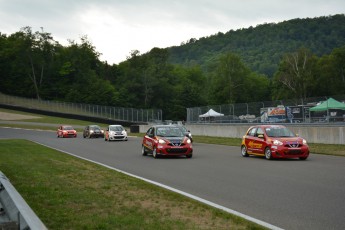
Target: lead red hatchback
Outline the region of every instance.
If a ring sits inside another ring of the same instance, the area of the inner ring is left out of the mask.
[[[157,125],[149,128],[144,137],[142,143],[142,155],[146,155],[149,153],[151,153],[155,159],[160,156],[184,156],[188,158],[191,158],[193,154],[193,149],[192,144],[187,132],[179,126],[165,125]]]
[[[77,133],[75,129],[71,126],[67,125],[61,125],[63,126],[59,126],[57,131],[57,135],[58,139],[60,137],[64,138],[67,137],[71,137],[75,138],[77,137]]]
[[[264,156],[268,159],[279,158],[298,158],[304,160],[308,158],[309,154],[309,148],[305,139],[299,137],[286,127],[282,125],[259,125],[250,127],[242,139],[241,150],[242,156],[246,157],[250,155]]]

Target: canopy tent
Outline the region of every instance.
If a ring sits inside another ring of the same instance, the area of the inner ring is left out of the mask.
[[[309,111],[317,112],[320,111],[326,111],[330,109],[338,109],[345,110],[345,104],[336,100],[332,98],[329,98],[329,99],[316,106],[309,109]]]
[[[217,112],[212,109],[209,110],[209,111],[204,114],[198,116],[201,118],[216,117],[224,116],[224,114],[220,113]]]

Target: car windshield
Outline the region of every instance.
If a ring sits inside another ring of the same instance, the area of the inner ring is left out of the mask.
[[[91,126],[90,125],[90,130],[99,130],[101,128],[99,126],[95,125]]]
[[[288,128],[284,127],[267,127],[269,128],[265,128],[266,132],[266,134],[270,137],[295,137],[296,135],[291,131]]]
[[[63,127],[63,130],[72,130],[74,129],[70,126],[67,126]]]
[[[181,126],[181,128],[184,132],[188,132],[189,131],[185,128],[187,127]]]
[[[158,127],[156,133],[157,136],[166,137],[180,137],[184,136],[184,134],[183,130],[179,127]]]
[[[122,126],[111,126],[110,128],[109,126],[109,131],[123,131],[124,130]]]

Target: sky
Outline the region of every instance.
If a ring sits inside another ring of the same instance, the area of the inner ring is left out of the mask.
[[[110,64],[117,64],[125,60],[133,50],[138,50],[142,54],[149,52],[153,47],[164,48],[178,45],[192,38],[207,37],[222,32],[255,26],[266,23],[276,23],[297,18],[311,18],[345,13],[345,0],[339,0],[198,0],[0,0],[0,32],[9,36],[24,27],[29,26],[34,31],[43,31],[51,34],[54,40],[65,46],[69,45],[68,40],[72,40],[80,44],[80,37],[86,36],[95,47],[97,52],[101,53],[100,60],[106,61]]]

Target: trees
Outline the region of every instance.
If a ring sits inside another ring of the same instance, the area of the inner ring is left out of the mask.
[[[40,90],[42,86],[45,76],[45,72],[49,70],[49,66],[53,60],[55,49],[54,47],[56,43],[53,39],[50,33],[43,32],[43,27],[41,32],[35,31],[37,32],[33,33],[30,27],[24,27],[18,35],[18,42],[21,42],[24,47],[23,48],[20,53],[26,65],[24,68],[27,76],[29,77],[34,87],[36,98],[40,100]]]
[[[315,82],[314,75],[314,71],[316,63],[317,58],[308,50],[304,48],[300,48],[298,51],[291,53],[286,54],[279,65],[279,69],[275,75],[274,80],[275,89],[274,90],[273,95],[276,99],[284,97],[287,98],[300,98],[304,99],[312,95],[313,87]]]
[[[215,62],[214,68],[215,69],[211,70],[210,76],[211,80],[210,85],[212,88],[211,96],[210,100],[210,104],[223,104],[227,103],[231,104],[235,103],[252,101],[263,100],[269,95],[268,90],[269,81],[267,77],[263,75],[259,75],[249,70],[249,68],[243,63],[238,55],[232,53],[228,53],[219,57],[218,61]]]
[[[317,87],[317,91],[313,92],[318,96],[331,95],[339,94],[337,95],[345,94],[345,46],[334,49],[330,55],[325,55],[319,58],[317,66],[317,74],[316,79]]]
[[[220,56],[217,62],[216,68],[212,74],[213,86],[213,95],[214,102],[219,103],[233,103],[237,101],[239,96],[240,87],[244,87],[244,78],[248,77],[249,71],[241,61],[239,57],[232,53],[227,53],[227,54]]]

